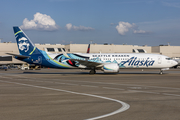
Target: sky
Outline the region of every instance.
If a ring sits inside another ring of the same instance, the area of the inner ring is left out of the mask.
[[[144,45],[152,46],[167,45],[168,43],[172,46],[180,46],[180,0],[0,0],[0,36],[1,42],[15,42],[14,33],[12,27],[15,26],[20,26],[33,43],[38,43],[43,44],[47,43],[54,44],[89,44],[92,40],[92,43],[102,44],[106,43],[113,44]]]

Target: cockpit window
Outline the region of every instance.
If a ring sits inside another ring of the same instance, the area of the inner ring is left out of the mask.
[[[166,58],[166,60],[173,60],[170,58]]]

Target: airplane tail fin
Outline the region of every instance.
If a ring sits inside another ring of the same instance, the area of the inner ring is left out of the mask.
[[[90,51],[90,43],[88,46],[87,53],[91,52]]]
[[[31,41],[26,34],[22,31],[20,27],[13,27],[15,38],[16,36],[16,41],[18,46],[19,52],[22,56],[23,55],[29,56],[33,54],[39,53],[39,51]]]

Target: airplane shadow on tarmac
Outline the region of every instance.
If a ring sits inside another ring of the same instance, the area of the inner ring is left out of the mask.
[[[142,75],[148,74],[146,75],[150,74],[152,75],[153,74],[157,75],[158,74],[160,73],[158,72],[126,72],[112,73],[108,73],[98,72],[95,74],[89,74],[89,72],[36,72],[32,71],[34,72],[28,71],[26,72],[21,73],[24,74],[54,74],[69,75],[120,75],[127,74],[125,75],[129,74],[130,76],[130,74],[137,75],[135,74],[139,75],[143,74]],[[165,74],[169,74],[167,73],[162,73]]]

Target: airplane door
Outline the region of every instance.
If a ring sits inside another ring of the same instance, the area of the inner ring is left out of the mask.
[[[161,64],[162,62],[162,60],[161,56],[158,56],[158,64]]]

